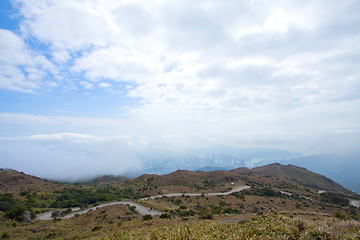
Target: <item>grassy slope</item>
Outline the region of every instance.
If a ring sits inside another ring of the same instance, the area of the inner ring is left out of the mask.
[[[242,179],[242,177],[238,174],[224,171],[204,172],[196,172],[183,170],[179,170],[169,174],[163,175],[145,174],[135,179],[131,179],[123,183],[122,186],[132,186],[136,191],[140,191],[144,195],[152,196],[161,194],[172,193],[180,193],[184,192],[188,193],[219,192],[229,190],[230,182],[234,182],[238,185],[242,185],[246,183]]]
[[[243,239],[252,237],[265,240],[267,236],[278,239],[289,239],[295,236],[300,239],[310,239],[329,236],[333,239],[344,237],[359,234],[359,223],[351,222],[344,223],[320,222],[306,222],[283,216],[276,216],[258,217],[242,225],[200,220],[202,212],[213,214],[215,218],[242,218],[246,216],[255,216],[255,213],[267,213],[272,212],[283,213],[289,216],[300,216],[305,219],[314,220],[318,219],[327,220],[332,219],[336,212],[342,212],[343,216],[351,216],[346,212],[352,210],[348,208],[306,199],[293,198],[281,195],[272,197],[249,194],[244,194],[225,196],[182,197],[157,199],[142,202],[147,206],[151,206],[172,215],[172,220],[156,219],[146,222],[142,221],[140,216],[132,215],[133,219],[129,222],[124,220],[129,210],[123,206],[115,206],[95,211],[91,214],[68,220],[26,223],[19,223],[0,217],[0,237],[5,232],[15,239],[22,239],[32,237],[36,239],[50,238],[71,239],[101,238],[106,239],[231,239]],[[300,180],[307,181],[312,177],[312,182],[320,182],[318,176],[301,168],[290,166],[284,167],[276,165],[272,165],[257,169],[257,173],[242,167],[241,173],[219,171],[207,173],[203,172],[178,171],[164,176],[152,175],[145,175],[122,183],[106,181],[105,185],[114,185],[118,188],[125,187],[132,187],[136,193],[154,195],[169,192],[218,192],[228,190],[232,181],[238,185],[251,184],[256,189],[267,187],[276,190],[285,190],[305,194],[314,198],[318,197],[317,189],[299,183]],[[0,172],[0,179],[18,193],[22,189],[30,188],[34,191],[40,191],[38,195],[44,191],[49,192],[73,185],[61,185],[11,170],[11,172]],[[195,216],[181,216],[181,213],[192,209],[196,212]],[[347,193],[335,185],[331,190]],[[36,234],[29,231],[35,228],[39,231]],[[256,234],[264,234],[259,238],[253,237]],[[95,185],[87,185],[86,188],[95,188]],[[304,229],[298,232],[299,226]],[[230,210],[230,216],[225,212]],[[264,233],[264,227],[269,230]],[[233,209],[237,214],[232,213]],[[82,186],[72,186],[77,188]]]
[[[11,194],[16,198],[25,198],[19,194],[22,192],[28,192],[35,193],[33,192],[50,193],[62,189],[67,185],[59,184],[49,180],[43,179],[20,172],[13,170],[6,170],[0,169],[0,187],[1,185],[0,193],[5,193],[5,188],[7,188],[7,193]]]
[[[360,223],[352,221],[342,222],[306,222],[297,218],[290,218],[279,215],[273,216],[263,216],[257,217],[248,222],[240,224],[236,223],[223,223],[212,221],[192,221],[187,223],[173,224],[162,226],[151,226],[130,231],[120,231],[112,235],[106,234],[104,239],[357,239],[360,234]]]
[[[268,165],[251,169],[242,168],[236,169],[231,170],[231,172],[250,175],[259,174],[259,176],[270,178],[281,181],[283,181],[308,188],[311,188],[317,190],[328,190],[338,192],[345,194],[353,194],[351,191],[347,189],[328,178],[324,176],[307,170],[307,169],[299,167],[292,165],[270,164]]]

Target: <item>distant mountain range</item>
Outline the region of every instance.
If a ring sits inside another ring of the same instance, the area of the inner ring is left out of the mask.
[[[136,155],[141,162],[143,169],[129,177],[132,177],[146,173],[159,174],[167,174],[179,169],[183,169],[197,171],[206,171],[225,170],[243,167],[257,167],[276,162],[284,164],[293,164],[324,175],[330,178],[348,188],[356,192],[360,193],[360,180],[359,176],[360,168],[360,153],[344,154],[331,154],[304,156],[299,153],[291,152],[279,149],[249,148],[239,149],[224,145],[218,145],[207,148],[197,149],[192,149],[185,151],[178,152],[164,151],[142,151]]]
[[[310,170],[326,176],[332,179],[342,185],[360,194],[360,153],[349,153],[347,154],[332,154],[316,155],[303,157],[292,159],[288,161],[281,161],[281,163],[288,163],[303,167],[304,167]]]
[[[164,151],[144,151],[138,152],[137,157],[141,161],[143,168],[141,173],[147,173],[164,174],[172,172],[179,169],[196,170],[209,167],[214,167],[218,169],[231,169],[243,166],[252,167],[262,165],[280,160],[287,160],[303,156],[300,154],[278,149],[250,148],[239,149],[224,145],[217,145],[208,148],[196,149],[192,149],[178,152]]]

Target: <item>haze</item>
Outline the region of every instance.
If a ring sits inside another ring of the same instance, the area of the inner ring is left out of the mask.
[[[11,168],[49,178],[74,179],[99,174],[122,174],[143,168],[136,154],[143,150],[172,151],[209,147],[219,144],[240,148],[256,147],[281,149],[306,155],[336,152],[338,154],[358,151],[360,140],[360,2],[355,0],[331,1],[174,1],[50,0],[1,0],[0,9],[0,167]]]

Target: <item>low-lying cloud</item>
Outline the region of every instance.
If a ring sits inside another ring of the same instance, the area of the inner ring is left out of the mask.
[[[117,138],[102,138],[86,135],[63,133],[64,134],[40,135],[18,138],[0,138],[0,153],[2,160],[2,167],[14,169],[49,179],[72,181],[88,178],[103,174],[108,174],[121,175],[139,170],[140,164],[130,146],[123,139]]]

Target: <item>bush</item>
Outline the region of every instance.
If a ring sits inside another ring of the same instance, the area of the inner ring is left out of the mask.
[[[185,211],[179,211],[178,214],[179,216],[184,217],[189,216],[193,216],[197,213],[196,212],[190,209],[191,210]]]
[[[51,215],[52,218],[59,217],[60,215],[60,211],[58,210],[56,210],[52,212]]]
[[[283,197],[281,193],[273,190],[269,188],[265,187],[267,188],[254,188],[250,190],[247,190],[243,191],[245,194],[252,195],[268,197]]]
[[[202,219],[212,219],[213,217],[214,216],[210,213],[203,213],[205,214],[201,214],[200,217]]]
[[[348,206],[349,204],[349,200],[345,195],[337,193],[325,192],[327,193],[322,193],[320,196],[320,200],[324,202],[331,203],[343,206]]]
[[[24,217],[23,216],[23,212],[27,210],[27,208],[25,206],[21,205],[15,205],[11,210],[6,212],[5,216],[9,218],[13,219],[17,221],[23,221]]]
[[[94,190],[87,189],[65,188],[60,191],[56,192],[57,196],[55,201],[51,203],[50,207],[55,208],[83,207],[101,202],[113,201],[118,199],[127,198],[136,198],[140,197],[134,194],[133,188],[127,188],[117,189],[108,185],[107,187],[100,188],[94,191]]]
[[[153,220],[151,219],[153,219],[152,215],[148,214],[147,214],[143,216],[143,221]]]
[[[3,233],[0,239],[6,239],[10,238],[10,235],[9,234],[5,232],[6,233]]]
[[[73,209],[69,208],[64,211],[62,213],[66,215],[67,214],[71,213],[73,211],[71,210]]]
[[[182,204],[182,200],[181,199],[177,199],[177,201],[176,199],[174,203],[177,205],[178,205]]]
[[[163,213],[162,213],[159,218],[164,219],[171,219],[171,216],[169,214]]]
[[[229,208],[225,208],[223,211],[223,214],[236,214],[241,213],[236,209],[232,209],[231,207],[227,207]]]
[[[11,194],[1,194],[0,197],[0,211],[7,212],[5,211],[10,211],[13,207],[15,203],[15,201],[12,196]]]
[[[339,211],[335,213],[335,217],[340,219],[345,220],[346,218],[346,214],[345,214],[342,212]]]
[[[100,230],[102,227],[103,226],[94,226],[96,227],[92,228],[91,232],[92,230],[92,232]]]

